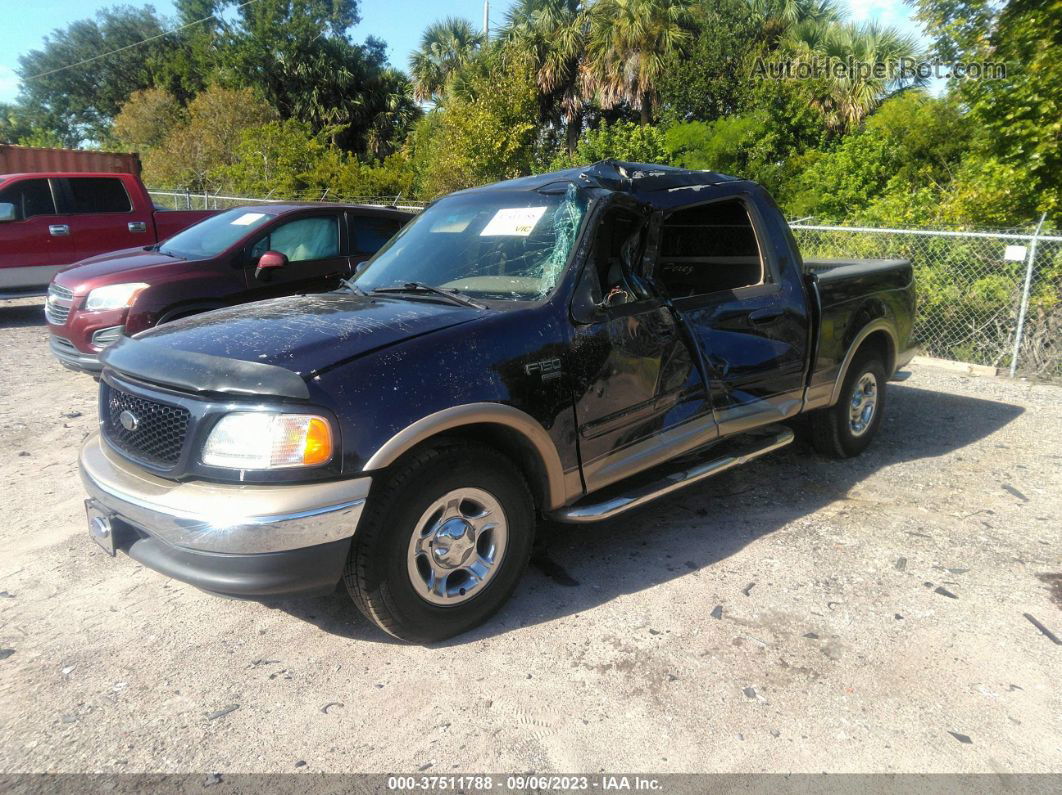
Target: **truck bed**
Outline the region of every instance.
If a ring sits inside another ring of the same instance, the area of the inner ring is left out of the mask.
[[[820,295],[823,307],[829,307],[847,301],[865,297],[876,292],[906,289],[913,283],[913,268],[911,262],[905,259],[810,259],[804,261],[804,272],[817,275]]]

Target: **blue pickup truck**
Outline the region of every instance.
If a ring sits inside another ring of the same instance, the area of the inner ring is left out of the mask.
[[[458,634],[486,620],[510,596],[529,558],[538,518],[574,523],[604,520],[772,451],[794,439],[786,421],[807,413],[817,450],[838,458],[857,455],[873,440],[885,409],[886,384],[911,357],[914,284],[909,261],[803,261],[780,210],[761,186],[721,174],[607,160],[588,167],[523,178],[452,194],[427,207],[336,292],[277,299],[198,315],[124,339],[103,353],[99,433],[80,452],[90,532],[111,554],[119,549],[150,568],[215,593],[258,598],[329,592],[343,582],[357,607],[383,630],[411,642],[430,642]]]

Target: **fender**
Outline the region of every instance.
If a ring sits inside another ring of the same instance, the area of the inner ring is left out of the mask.
[[[535,450],[546,476],[549,508],[560,508],[569,498],[565,475],[555,445],[540,423],[524,411],[506,404],[486,402],[461,405],[441,410],[417,421],[395,434],[376,451],[363,466],[363,471],[378,470],[391,465],[402,455],[417,445],[443,432],[464,426],[488,424],[503,426],[518,433]]]
[[[892,375],[891,369],[896,355],[897,347],[896,333],[892,323],[886,317],[880,317],[865,325],[854,338],[849,346],[833,387],[830,400],[828,405],[834,406],[840,398],[841,390],[849,367],[856,353],[865,339],[875,332],[884,331],[889,338],[891,349],[891,361],[885,363],[887,378]]]

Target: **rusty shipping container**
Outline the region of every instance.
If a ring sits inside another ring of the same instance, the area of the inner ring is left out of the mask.
[[[33,172],[93,172],[130,173],[139,176],[141,171],[141,165],[138,153],[115,153],[87,150],[76,150],[30,147],[5,144],[0,144],[0,174],[7,174]]]

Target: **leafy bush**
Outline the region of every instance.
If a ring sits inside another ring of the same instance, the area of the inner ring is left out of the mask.
[[[670,158],[665,143],[665,137],[661,128],[627,121],[620,121],[610,124],[602,124],[599,128],[586,131],[581,137],[573,154],[569,156],[566,152],[559,152],[550,163],[550,170],[558,170],[609,159],[648,163],[668,163]]]

